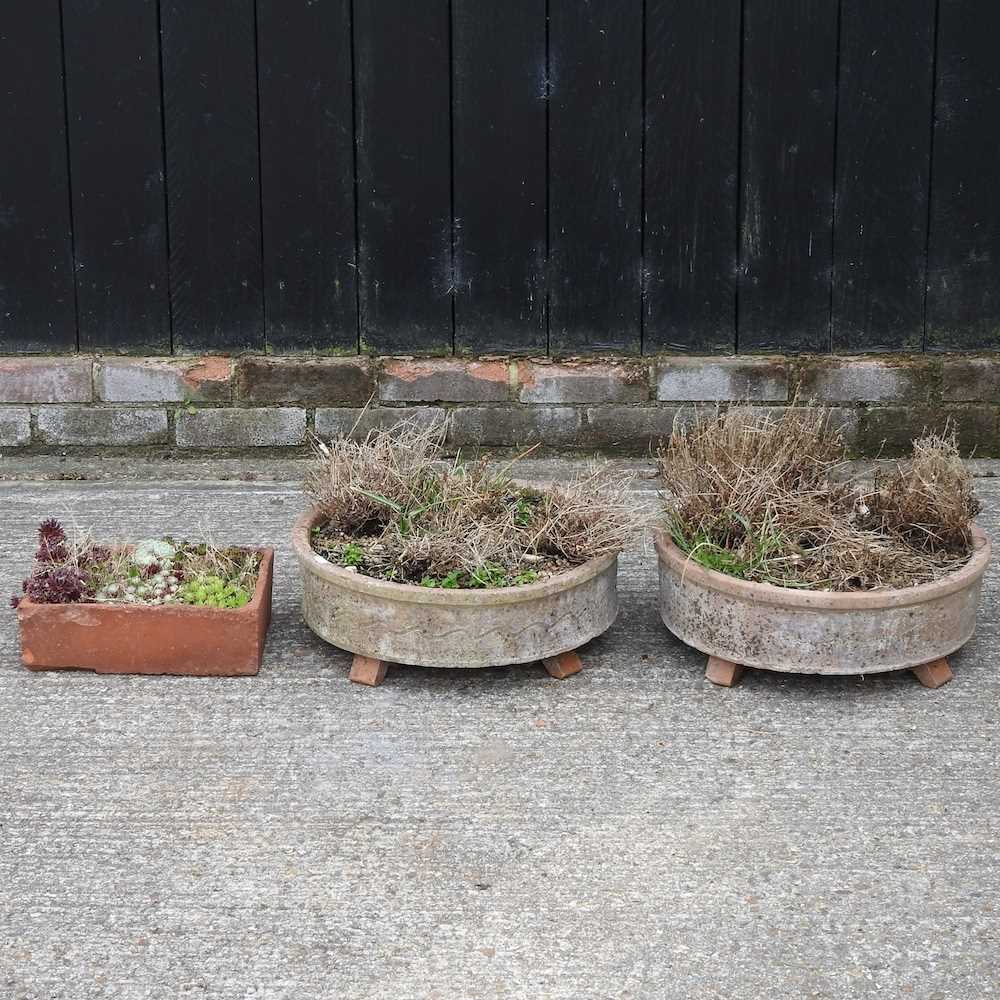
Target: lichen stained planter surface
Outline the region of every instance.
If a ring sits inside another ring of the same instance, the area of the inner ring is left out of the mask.
[[[31,670],[82,669],[103,673],[130,674],[170,674],[196,676],[245,676],[259,673],[271,615],[273,550],[264,547],[252,601],[240,608],[227,609],[178,604],[155,605],[98,603],[40,604],[22,598],[16,613],[20,624],[23,662]]]
[[[833,592],[798,590],[742,580],[700,566],[678,548],[662,528],[655,531],[660,577],[660,613],[665,626],[682,641],[721,661],[776,671],[840,675],[862,674],[922,667],[949,655],[969,640],[974,631],[983,575],[992,552],[989,540],[978,526],[973,525],[974,552],[961,569],[937,581],[903,589],[863,592]]]
[[[311,529],[322,522],[322,514],[313,508],[298,521],[293,532],[293,544],[302,570],[304,619],[310,628],[329,643],[374,661],[446,668],[476,668],[544,660],[567,653],[607,630],[617,618],[617,555],[604,555],[550,579],[518,587],[477,590],[441,590],[379,580],[336,566],[315,553],[311,545]]]

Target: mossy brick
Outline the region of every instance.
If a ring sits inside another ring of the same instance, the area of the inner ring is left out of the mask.
[[[669,402],[700,401],[715,402],[728,401],[781,402],[788,399],[789,383],[787,364],[781,359],[742,357],[725,358],[683,357],[662,360],[655,365],[654,374],[657,400]]]
[[[1000,455],[1000,441],[998,437],[998,412],[996,407],[983,404],[969,407],[885,407],[871,408],[862,412],[858,441],[858,453],[867,456],[900,457],[910,453],[913,440],[928,432],[954,431],[962,457],[995,457]]]
[[[536,361],[520,361],[517,366],[518,397],[521,402],[535,404],[604,403],[612,402],[629,403],[646,401],[649,395],[647,367],[640,363],[611,363],[603,362],[551,363]]]
[[[831,406],[822,408],[826,414],[828,427],[840,432],[847,447],[853,453],[856,444],[860,426],[861,410],[856,407],[846,407]],[[789,407],[763,407],[773,418],[778,419],[789,410],[805,414],[814,408],[803,406],[791,406]]]
[[[92,357],[75,355],[62,357],[0,357],[0,403],[87,403],[93,399],[92,378]]]
[[[555,406],[510,406],[506,407],[458,407],[450,413],[448,444],[457,447],[523,447],[537,444],[549,447],[572,447],[578,445],[582,423],[582,415],[579,408]]]
[[[379,377],[379,392],[381,400],[389,402],[496,402],[509,400],[510,394],[509,364],[503,361],[474,361],[444,358],[420,360],[398,359],[386,359]]]
[[[175,418],[175,434],[178,447],[196,449],[276,447],[298,446],[304,443],[306,435],[306,410],[297,408],[272,407],[264,408],[202,409],[177,411]]]
[[[1000,359],[990,358],[958,358],[945,360],[942,364],[942,398],[947,402],[977,401],[982,402],[1000,402]]]
[[[362,438],[372,429],[391,429],[406,420],[413,420],[419,427],[427,427],[435,423],[443,423],[447,412],[441,407],[376,407],[365,408],[317,408],[315,415],[315,432],[321,438],[328,439],[346,436]]]
[[[39,441],[43,444],[81,446],[138,446],[165,443],[168,439],[168,423],[166,410],[159,409],[131,407],[43,406],[37,409],[36,422]]]
[[[94,372],[95,388],[98,399],[109,402],[177,402],[186,401],[223,402],[231,400],[233,361],[225,357],[209,356],[186,358],[101,358],[96,362]]]
[[[311,358],[245,357],[239,360],[237,367],[237,396],[240,400],[253,403],[296,403],[304,405],[363,405],[371,398],[376,388],[375,375],[368,359],[350,358]]]
[[[670,436],[677,420],[692,421],[696,415],[694,408],[662,406],[629,406],[610,405],[589,407],[585,411],[585,421],[580,442],[587,447],[625,454],[646,454],[656,451],[660,442]]]
[[[29,444],[31,439],[30,416],[30,410],[26,407],[12,407],[0,406],[0,447],[8,448],[25,446]]]
[[[904,363],[866,359],[818,359],[804,362],[800,372],[798,395],[802,401],[833,402],[926,402],[937,387],[936,369],[932,363],[916,360]]]

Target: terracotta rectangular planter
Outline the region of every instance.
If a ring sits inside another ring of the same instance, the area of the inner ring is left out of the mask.
[[[198,676],[245,676],[259,673],[271,614],[273,548],[257,549],[262,557],[254,594],[249,604],[233,610],[180,604],[136,605],[92,603],[38,604],[24,597],[16,609],[21,631],[22,661],[31,670],[86,669],[100,673],[167,674]]]

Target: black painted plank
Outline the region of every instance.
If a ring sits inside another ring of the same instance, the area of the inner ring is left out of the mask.
[[[452,301],[449,9],[448,0],[427,0],[418,4],[403,0],[365,0],[354,7],[358,195],[358,235],[362,349],[385,353],[446,353],[453,350]]]
[[[261,349],[264,345],[262,295],[254,0],[204,0],[195,7],[180,0],[163,0],[161,16],[173,344],[176,351]]]
[[[546,85],[545,0],[512,0],[504,4],[489,4],[476,0],[453,0],[453,63],[456,332],[456,349],[461,352],[544,352],[546,345]]]
[[[837,162],[834,232],[833,314],[833,350],[850,352],[922,349],[927,215],[929,185],[935,0],[886,0],[875,5],[866,0],[842,0],[838,91]]]
[[[1000,349],[1000,140],[1000,59],[997,55],[997,39],[1000,35],[1000,6],[993,0],[941,0],[939,12],[935,133],[933,142],[932,201],[928,259],[927,348],[933,350]]]
[[[644,349],[707,353],[733,350],[736,338],[737,216],[738,194],[741,0],[706,0],[698,5],[685,0],[647,0],[644,220],[645,299]]]
[[[551,91],[549,132],[550,346],[555,353],[588,352],[604,349],[639,350],[640,344],[641,290],[642,0],[550,0],[549,66]]]
[[[71,230],[60,29],[59,0],[40,0],[36,3],[11,5],[0,21],[0,132],[5,146],[0,158],[0,352],[73,350],[76,346],[76,321],[72,267]]]
[[[260,93],[263,254],[267,348],[277,353],[306,350],[352,352],[357,350],[357,301],[356,297],[351,0],[258,0],[258,36]]]
[[[826,0],[744,0],[743,108],[741,182],[741,253],[738,304],[738,346],[740,350],[827,351],[830,346],[830,313],[837,48],[837,4]]]
[[[170,352],[170,329],[160,84],[157,0],[65,0],[64,33],[80,348],[92,350]]]

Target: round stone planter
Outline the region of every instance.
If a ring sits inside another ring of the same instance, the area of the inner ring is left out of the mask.
[[[978,526],[973,525],[974,553],[964,567],[940,580],[904,589],[847,593],[797,590],[741,580],[700,566],[677,547],[662,528],[655,531],[660,581],[660,614],[666,626],[677,638],[710,656],[706,676],[715,683],[728,687],[737,682],[745,666],[785,672],[848,675],[911,669],[925,686],[938,687],[952,678],[946,657],[963,645],[974,632],[982,579],[991,554],[990,542]]]
[[[552,676],[562,678],[579,671],[581,664],[574,650],[611,627],[617,616],[617,555],[604,555],[550,579],[518,587],[477,590],[442,590],[377,580],[329,563],[311,548],[311,530],[322,521],[322,514],[314,508],[303,515],[293,530],[293,543],[302,573],[304,617],[307,625],[326,641],[355,654],[350,680],[371,685],[381,683],[388,663],[450,668],[471,668],[541,661]]]

